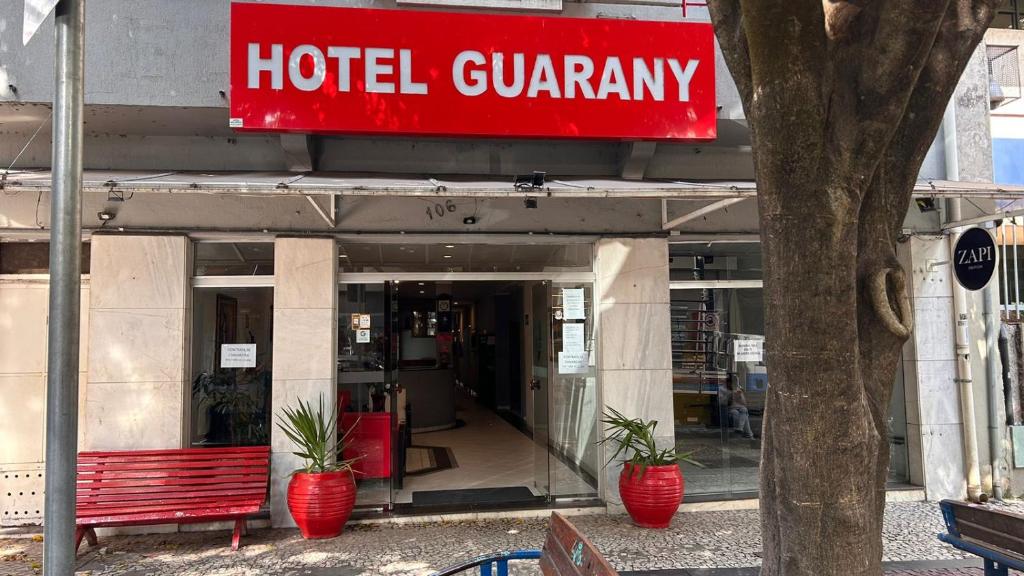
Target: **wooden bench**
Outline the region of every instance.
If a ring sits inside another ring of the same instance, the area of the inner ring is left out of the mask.
[[[617,572],[607,562],[592,543],[572,524],[557,512],[553,512],[551,517],[546,539],[542,550],[520,550],[501,552],[474,558],[436,573],[432,576],[450,576],[479,566],[481,576],[492,576],[494,568],[497,567],[497,576],[508,576],[508,561],[515,560],[539,559],[542,573],[548,576],[617,576]]]
[[[259,511],[266,499],[269,470],[269,446],[238,447],[79,453],[77,479],[76,551],[84,536],[92,546],[96,545],[95,527],[190,523],[235,520],[231,549],[237,550],[241,535],[247,531],[246,518]]]
[[[984,558],[986,576],[1007,576],[1009,567],[1016,570],[1024,570],[1024,516],[1003,511],[990,507],[943,499],[940,506],[948,532],[938,535],[939,539],[957,548]]]

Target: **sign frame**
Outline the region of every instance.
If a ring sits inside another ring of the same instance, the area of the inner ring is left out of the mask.
[[[230,96],[229,126],[240,132],[290,132],[326,134],[708,142],[717,138],[716,63],[711,23],[581,18],[553,16],[272,4],[231,3]]]
[[[953,274],[958,284],[968,291],[976,291],[984,289],[991,281],[997,269],[998,261],[998,251],[991,233],[986,229],[979,227],[972,227],[959,234],[952,253]]]

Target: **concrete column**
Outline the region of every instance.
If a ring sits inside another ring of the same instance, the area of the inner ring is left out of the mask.
[[[675,442],[673,419],[668,251],[667,239],[658,238],[600,240],[596,247],[597,297],[599,304],[599,359],[602,406],[615,408],[627,416],[658,420],[657,432],[659,445],[670,448]],[[621,464],[614,461],[605,468],[605,499],[612,512],[623,510],[617,487]],[[602,454],[602,463],[608,459]]]
[[[955,324],[952,301],[953,278],[948,240],[940,231],[940,213],[921,213],[912,206],[904,225],[920,234],[897,246],[904,268],[914,276],[911,291],[915,316],[914,334],[904,348],[903,368],[906,388],[909,455],[911,482],[925,487],[928,500],[966,498],[966,486],[963,438],[963,423],[957,386],[954,348]],[[946,177],[975,182],[991,182],[993,173],[989,112],[989,88],[985,45],[980,45],[968,63],[950,103],[955,119],[955,134],[940,134],[932,151],[944,153]],[[988,451],[983,307],[981,292],[969,294],[966,311],[969,317],[976,425],[983,476],[987,471]],[[962,205],[964,219],[994,210],[992,201],[977,200]],[[955,143],[956,151],[945,148]]]
[[[187,329],[186,307],[188,292],[188,238],[179,236],[94,235],[92,239],[88,353],[88,381],[85,385],[85,449],[96,450],[180,448],[184,445],[183,426]]]
[[[316,405],[322,396],[326,411],[335,406],[337,393],[337,371],[335,366],[337,329],[337,251],[334,239],[278,238],[275,242],[275,282],[273,336],[274,366],[272,388],[273,427],[271,434],[272,459],[271,478],[271,520],[274,527],[289,527],[295,525],[287,509],[287,486],[292,472],[303,465],[302,460],[292,454],[295,445],[278,429],[277,423],[284,407],[296,405],[298,398]]]
[[[956,380],[956,363],[954,349],[952,286],[948,241],[943,235],[930,236],[916,236],[899,246],[899,252],[904,268],[912,274],[911,296],[914,308],[915,328],[904,349],[902,366],[906,391],[907,429],[911,483],[924,486],[928,500],[959,499],[967,497],[960,402]]]

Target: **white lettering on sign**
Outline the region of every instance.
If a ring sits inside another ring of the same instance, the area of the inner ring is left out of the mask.
[[[267,59],[260,58],[260,44],[251,42],[248,46],[248,64],[247,87],[251,89],[260,89],[260,77],[262,72],[269,72],[271,76],[271,88],[275,90],[283,89],[282,69],[283,63],[283,44],[271,44],[271,57]]]
[[[525,58],[523,54],[517,53],[513,55],[513,79],[511,84],[505,84],[504,54],[496,53],[492,58],[492,69],[494,80],[494,87],[497,94],[506,98],[513,98],[519,96],[523,91],[525,84]]]
[[[457,55],[453,62],[453,78],[456,89],[462,94],[468,96],[476,96],[484,93],[487,89],[487,73],[482,70],[472,70],[467,74],[472,83],[466,81],[467,75],[465,71],[467,64],[471,63],[477,66],[481,66],[486,63],[486,59],[482,53],[475,51],[463,51]]]
[[[604,60],[599,81],[594,84],[595,63],[589,56],[572,54],[563,56],[563,79],[559,82],[551,55],[539,54],[534,61],[529,82],[525,87],[527,97],[534,98],[544,91],[549,98],[577,98],[606,100],[613,95],[622,100],[646,100],[665,101],[665,77],[664,68],[667,63],[678,88],[678,100],[685,103],[690,100],[689,86],[700,63],[695,59],[686,60],[685,67],[677,58],[654,58],[649,62],[643,58],[633,58],[631,73],[628,78],[620,58],[611,55]],[[491,55],[491,78],[488,78],[486,57],[480,51],[466,50],[456,56],[452,68],[454,85],[461,94],[467,96],[478,96],[486,92],[489,85],[498,95],[509,98],[519,96],[523,90],[526,74],[525,54],[516,52],[512,56],[512,82],[508,84],[505,69],[506,54],[495,52]]]
[[[594,72],[594,65],[593,61],[590,57],[581,55],[567,55],[564,60],[565,70],[565,96],[568,100],[576,98],[576,88],[579,87],[580,91],[585,99],[595,99],[596,97],[592,86],[589,81]]]
[[[465,50],[458,53],[452,62],[451,73],[455,89],[463,96],[479,96],[491,90],[503,98],[527,97],[532,98],[607,100],[613,97],[625,101],[664,101],[666,97],[666,65],[676,86],[678,102],[690,102],[690,85],[699,66],[699,59],[655,58],[633,57],[625,66],[618,56],[607,56],[600,64],[600,73],[592,56],[569,54],[562,56],[560,71],[550,54],[537,54],[528,71],[526,54],[494,52],[489,57],[477,50]],[[292,49],[287,57],[287,79],[299,91],[320,91],[327,77],[327,65],[337,69],[337,91],[352,92],[353,61],[363,59],[363,87],[367,93],[425,95],[429,93],[428,83],[414,79],[413,49],[403,48],[395,48],[373,47],[329,46],[325,49],[309,44],[301,44]],[[265,51],[260,43],[248,43],[247,88],[261,89],[265,76],[269,74],[270,88],[280,90],[284,88],[285,58],[283,44],[269,44],[270,57],[264,57]],[[304,62],[310,62],[312,66],[303,68]]]
[[[316,46],[305,44],[297,47],[292,51],[289,57],[288,75],[291,82],[297,89],[308,92],[318,90],[323,84],[326,74],[326,60],[323,54]],[[305,77],[301,70],[301,61],[304,56],[309,56],[313,62],[313,68],[311,76]]]
[[[326,78],[327,58],[337,60],[337,89],[341,92],[351,92],[352,61],[365,57],[364,73],[365,89],[368,93],[396,93],[396,85],[394,81],[395,68],[394,64],[395,50],[391,48],[365,48],[338,46],[328,46],[326,52],[326,57],[321,49],[312,45],[304,44],[295,47],[288,56],[288,77],[291,84],[299,90],[309,92],[321,89]],[[282,44],[272,44],[270,58],[261,58],[261,47],[259,43],[249,43],[248,48],[248,63],[247,88],[260,90],[262,73],[270,73],[270,88],[277,90],[283,89],[283,72],[284,60]],[[402,94],[423,95],[429,93],[426,82],[418,82],[413,79],[412,53],[411,49],[399,49],[398,54],[398,92]],[[304,59],[312,61],[312,68],[308,76],[303,73],[302,66]]]
[[[351,77],[351,61],[360,57],[360,51],[358,48],[333,46],[328,48],[328,56],[338,60],[338,90],[342,92],[349,92],[351,88],[350,75]]]
[[[957,251],[957,264],[962,265],[976,264],[993,260],[992,248],[988,246],[973,249]]]
[[[367,48],[365,51],[365,68],[366,92],[371,93],[395,93],[395,83],[381,81],[380,76],[389,76],[393,74],[393,66],[389,64],[380,62],[381,60],[392,59],[394,55],[393,49],[377,48]]]

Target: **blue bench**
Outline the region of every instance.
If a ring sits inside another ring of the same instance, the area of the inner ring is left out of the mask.
[[[943,499],[940,506],[948,532],[937,535],[939,539],[959,549],[984,558],[985,576],[1007,576],[1009,569],[1024,570],[1024,516],[1003,511],[990,507]]]
[[[501,552],[473,558],[435,573],[431,576],[451,576],[478,567],[481,576],[493,576],[495,568],[498,576],[508,576],[508,562],[514,560],[539,560],[541,571],[546,576],[618,576],[616,572],[600,554],[594,545],[581,534],[578,529],[557,512],[552,512],[547,536],[542,550],[529,549]]]

